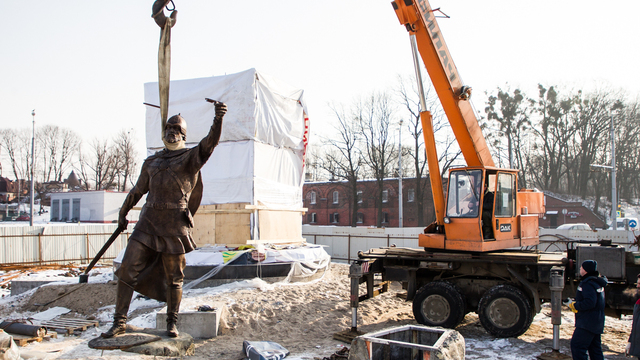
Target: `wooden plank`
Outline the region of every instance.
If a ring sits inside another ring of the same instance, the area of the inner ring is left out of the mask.
[[[201,213],[198,211],[193,218],[194,218],[194,227],[192,231],[192,236],[197,246],[200,247],[209,244],[216,244],[215,225],[216,213]]]
[[[15,343],[19,346],[24,346],[32,342],[40,342],[43,340],[48,340],[53,338],[57,338],[57,333],[53,331],[49,331],[47,334],[41,337],[32,337],[24,335],[9,333],[8,334],[12,336]]]
[[[253,211],[245,209],[248,203],[234,203],[230,204],[202,205],[194,217],[194,227],[192,235],[197,246],[203,246],[209,244],[241,245],[245,244],[244,240],[251,237],[250,218]]]
[[[196,214],[196,215],[203,214],[216,214],[220,213],[229,214],[238,214],[236,213],[243,214],[249,214],[253,213],[253,210],[248,209],[238,210],[234,210],[214,209],[202,209],[204,210],[199,210]]]
[[[246,244],[245,239],[251,238],[251,214],[246,214],[229,213],[225,214],[216,214],[215,224],[216,232],[216,237],[215,244],[226,244],[241,245]]]
[[[56,321],[52,321],[53,323],[70,325],[85,326],[98,326],[99,321],[95,320],[74,319],[68,318],[60,318],[54,320]]]
[[[306,239],[302,238],[300,239],[284,239],[264,240],[246,240],[246,244],[252,244],[250,245],[261,244],[265,244],[269,243],[270,244],[291,243],[302,243],[306,242]]]
[[[74,319],[70,318],[60,318],[56,319],[42,322],[41,326],[42,325],[49,324],[63,324],[73,326],[73,325],[78,326],[98,326],[99,322],[96,320]]]
[[[269,240],[273,243],[278,243],[282,242],[286,243],[295,242],[299,242],[302,237],[302,228],[300,224],[302,223],[302,213],[296,212],[262,210],[258,210],[258,222],[260,229],[259,240]]]
[[[42,322],[40,325],[46,327],[49,331],[49,329],[53,329],[61,331],[65,331],[69,335],[73,334],[74,331],[79,330],[83,331],[90,327],[98,327],[99,323],[97,320],[71,319],[72,318],[60,318]]]
[[[245,209],[254,210],[263,210],[276,211],[297,212],[306,213],[308,210],[308,208],[297,208],[299,209],[281,208],[269,207],[262,205],[247,205],[246,204]]]

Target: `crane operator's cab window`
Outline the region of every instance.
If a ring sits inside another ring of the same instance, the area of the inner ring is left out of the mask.
[[[515,200],[517,195],[516,180],[515,174],[503,173],[498,173],[497,180],[497,186],[495,196],[495,217],[512,217],[516,216],[516,202]]]
[[[450,172],[447,205],[447,217],[466,217],[473,218],[479,216],[479,210],[480,200],[482,192],[481,188],[482,180],[482,170],[455,170]]]

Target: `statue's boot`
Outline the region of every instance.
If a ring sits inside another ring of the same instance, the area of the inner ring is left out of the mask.
[[[179,287],[171,287],[168,289],[167,304],[167,335],[170,337],[176,337],[180,334],[177,328],[178,315],[182,294],[182,290],[181,286]]]
[[[126,332],[126,326],[127,314],[134,290],[123,282],[119,281],[117,288],[117,293],[116,306],[113,325],[107,332],[100,334],[104,338],[111,338],[115,336],[121,335]]]
[[[167,313],[167,335],[170,337],[178,337],[179,333],[178,329],[177,328],[177,324],[178,314],[176,313]]]

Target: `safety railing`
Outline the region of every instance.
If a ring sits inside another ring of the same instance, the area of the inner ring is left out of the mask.
[[[118,225],[77,225],[75,226],[40,226],[18,227],[0,227],[0,263],[4,266],[20,265],[24,266],[57,264],[66,265],[71,263],[76,264],[88,263],[92,260]],[[114,259],[126,245],[130,234],[129,230],[123,232],[102,257],[100,261],[107,262]]]

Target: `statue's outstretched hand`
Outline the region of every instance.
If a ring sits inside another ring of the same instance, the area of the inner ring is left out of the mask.
[[[216,102],[215,105],[215,114],[216,119],[222,119],[226,113],[227,111],[227,105],[221,102]]]
[[[225,103],[215,100],[209,98],[205,98],[206,101],[215,104],[215,119],[219,119],[220,120],[223,118],[227,111],[227,106]]]

